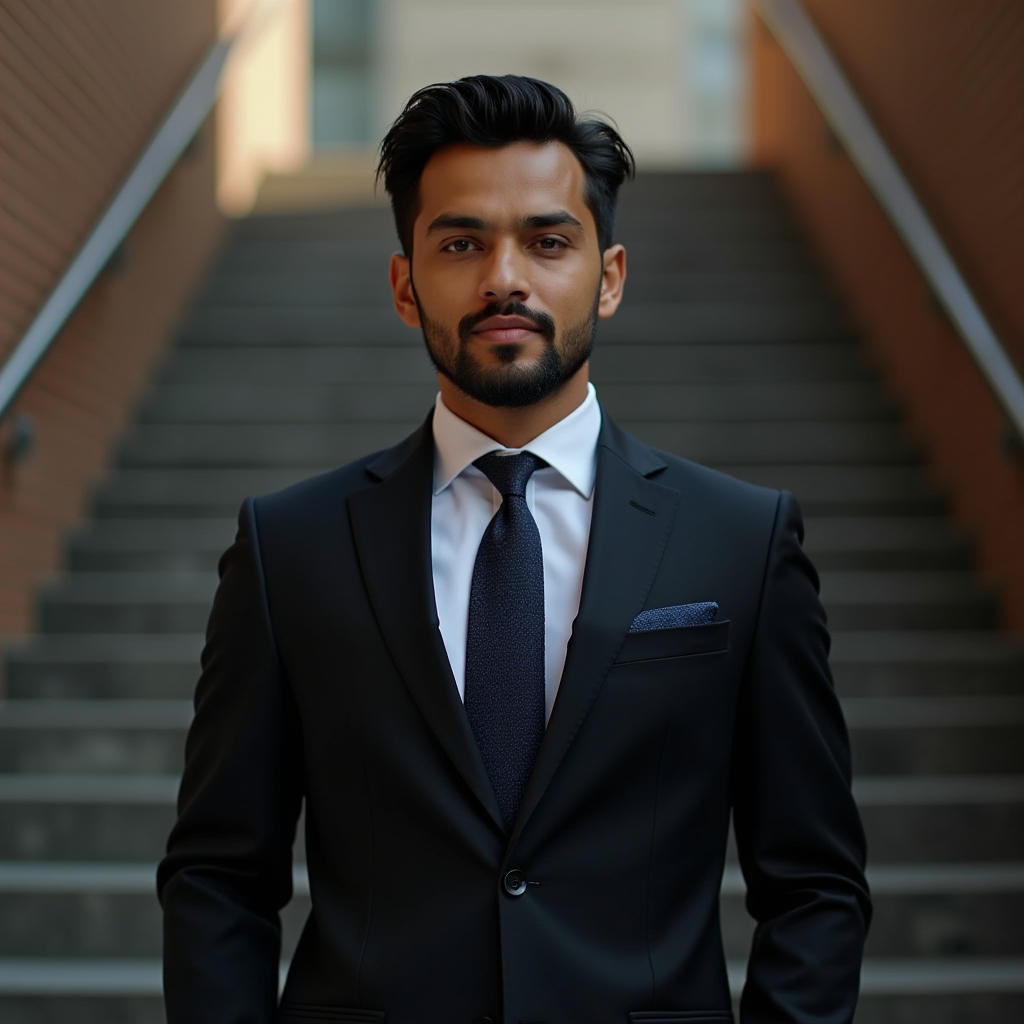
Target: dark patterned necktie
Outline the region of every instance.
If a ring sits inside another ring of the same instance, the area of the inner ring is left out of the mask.
[[[482,537],[474,566],[469,605],[465,681],[466,711],[507,827],[512,828],[543,735],[545,707],[545,630],[543,560],[540,533],[524,497],[527,483],[534,471],[547,463],[526,451],[513,455],[487,454],[474,462],[504,498]]]

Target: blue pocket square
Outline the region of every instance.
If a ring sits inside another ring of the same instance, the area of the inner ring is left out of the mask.
[[[704,601],[644,610],[635,617],[629,629],[630,633],[642,632],[688,626],[703,625],[715,623],[718,611],[718,603],[713,601]]]

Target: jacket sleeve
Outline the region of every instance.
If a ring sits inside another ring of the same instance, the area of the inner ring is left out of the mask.
[[[236,541],[220,561],[220,581],[209,621],[178,803],[178,818],[158,873],[158,888],[164,911],[164,982],[168,1024],[253,1024],[276,1021],[280,944],[279,910],[291,897],[291,850],[303,792],[302,757],[297,714],[276,648],[261,563],[255,503],[250,498],[242,507]]]
[[[741,1005],[742,1024],[840,1024],[852,1020],[857,998],[862,952],[871,910],[864,870],[866,852],[863,831],[852,795],[849,741],[827,661],[830,643],[815,570],[802,549],[803,525],[797,502],[785,491],[780,496],[766,565],[757,622],[741,687],[733,759],[733,817],[740,862],[747,886],[747,908],[757,923]]]

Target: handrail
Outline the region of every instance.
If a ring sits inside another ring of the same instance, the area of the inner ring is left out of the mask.
[[[0,370],[0,419],[3,418],[66,322],[113,255],[195,135],[219,96],[225,64],[236,46],[266,23],[267,5],[258,1],[253,9],[226,34],[211,45],[111,201]]]
[[[930,219],[818,30],[798,0],[752,0],[756,11],[768,26],[806,84],[832,128],[908,248],[912,256],[947,313],[1020,438],[1024,440],[1024,384]]]

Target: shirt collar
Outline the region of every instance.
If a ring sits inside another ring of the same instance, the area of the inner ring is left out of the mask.
[[[601,426],[601,411],[593,384],[588,383],[587,397],[575,410],[520,449],[507,449],[450,411],[438,392],[432,424],[435,447],[433,490],[437,495],[478,458],[494,450],[526,450],[543,459],[554,469],[586,500],[593,494],[596,474],[597,444]]]

